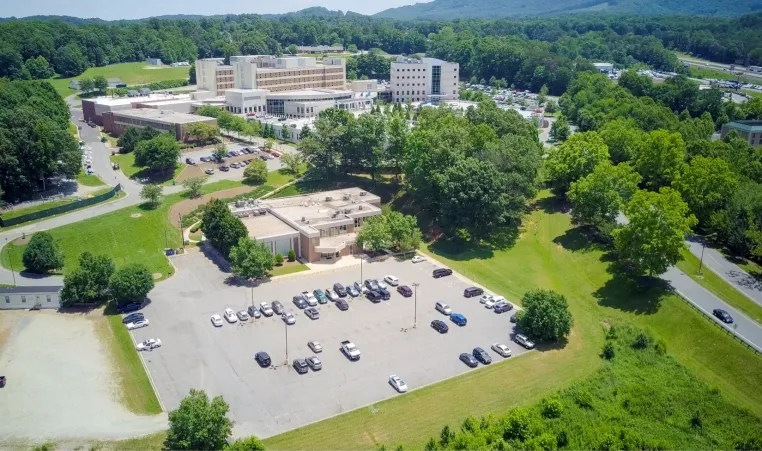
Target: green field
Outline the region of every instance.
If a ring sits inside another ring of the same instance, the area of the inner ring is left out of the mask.
[[[740,78],[729,71],[724,71],[720,69],[709,67],[705,67],[689,66],[689,76],[691,77],[703,79],[710,79],[727,80],[740,81],[746,83],[754,83],[754,78],[745,76],[741,76]],[[761,81],[758,78],[757,81]]]
[[[762,359],[734,340],[661,285],[639,289],[612,271],[612,257],[603,250],[587,242],[583,234],[571,226],[569,216],[561,212],[560,204],[552,197],[541,197],[531,214],[525,218],[524,226],[515,245],[507,248],[457,248],[436,243],[429,244],[425,250],[443,261],[454,269],[516,302],[527,290],[539,287],[556,290],[566,296],[575,319],[573,330],[566,346],[531,353],[361,409],[265,440],[269,449],[374,449],[380,444],[421,449],[430,436],[437,436],[444,425],[458,426],[468,415],[503,414],[513,407],[534,402],[551,393],[590,376],[601,367],[599,355],[604,340],[603,325],[612,321],[632,322],[636,326],[649,330],[656,340],[663,339],[669,353],[702,381],[717,389],[734,404],[762,417],[762,393],[757,389],[762,381]]]
[[[188,79],[189,67],[169,67],[155,68],[155,66],[149,66],[143,62],[138,62],[134,63],[123,63],[100,67],[95,67],[89,68],[82,74],[76,77],[68,78],[61,78],[55,77],[48,80],[60,94],[64,98],[77,92],[69,87],[71,80],[78,80],[84,78],[91,78],[102,75],[107,78],[120,78],[122,82],[131,85],[143,84],[166,80],[177,79]]]
[[[120,170],[128,177],[137,179],[148,178],[153,183],[159,183],[167,186],[171,185],[173,180],[179,175],[186,166],[184,163],[179,163],[173,172],[157,173],[146,168],[136,166],[134,152],[130,152],[132,153],[111,155],[110,160],[115,163],[119,164]]]
[[[0,217],[6,219],[10,219],[29,214],[38,212],[68,204],[76,200],[75,198],[71,197],[41,203],[27,207],[13,210],[10,210],[0,213]]]
[[[84,170],[81,170],[76,179],[79,184],[86,186],[92,187],[99,186],[103,186],[104,182],[97,175],[93,174],[86,174]]]

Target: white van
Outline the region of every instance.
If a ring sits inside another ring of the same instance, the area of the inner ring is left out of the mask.
[[[450,315],[452,312],[451,308],[445,303],[440,301],[435,303],[435,308],[436,310],[445,315]]]
[[[384,277],[384,281],[385,281],[391,286],[398,286],[399,282],[399,281],[395,276],[391,275],[388,275]]]

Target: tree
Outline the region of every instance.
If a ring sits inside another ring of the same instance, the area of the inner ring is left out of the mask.
[[[555,186],[564,192],[568,191],[571,183],[591,173],[598,164],[608,160],[609,156],[607,146],[596,132],[585,132],[572,135],[566,142],[550,150],[546,163],[546,168],[550,179]]]
[[[386,159],[394,169],[398,178],[402,171],[402,167],[404,162],[409,134],[408,130],[408,126],[405,120],[397,116],[391,116],[386,123],[387,129],[386,134],[387,140],[385,154]]]
[[[418,248],[422,239],[422,235],[418,227],[416,217],[396,212],[390,212],[385,214],[387,226],[389,233],[389,239],[393,248],[402,252],[406,252],[414,250]]]
[[[248,238],[248,230],[241,220],[233,215],[230,211],[225,202],[219,199],[213,199],[204,210],[204,214],[202,220],[202,230],[207,239],[227,258],[230,251],[233,246],[237,245],[241,238]]]
[[[193,199],[193,198],[197,198],[201,196],[201,189],[203,186],[205,180],[204,177],[194,177],[185,180],[183,184],[184,188],[188,190],[188,196]]]
[[[546,341],[557,341],[567,336],[573,324],[573,318],[568,309],[568,304],[564,296],[551,290],[543,290],[539,289],[527,292],[522,298],[523,313],[516,321],[521,330],[537,340]]]
[[[259,185],[264,183],[267,181],[268,173],[268,169],[266,164],[263,160],[256,159],[248,165],[244,171],[244,177],[249,184],[254,184]]]
[[[101,75],[100,75],[93,77],[93,86],[95,90],[101,92],[101,93],[105,93],[108,87],[108,82],[105,76]]]
[[[218,118],[224,111],[220,108],[215,106],[209,105],[203,105],[196,110],[196,114],[202,116]]]
[[[349,44],[346,49],[348,53],[354,54],[358,52],[358,47],[354,44]]]
[[[543,84],[539,92],[539,94],[537,98],[539,106],[540,105],[542,105],[546,103],[548,93],[548,89],[547,85]]]
[[[736,191],[738,183],[735,175],[725,160],[718,158],[708,158],[698,155],[683,167],[682,174],[678,180],[672,186],[679,191],[691,210],[695,214],[701,225],[707,225],[711,215],[725,207]]]
[[[229,444],[225,446],[225,451],[264,451],[265,448],[261,441],[255,436],[250,436],[245,438],[240,438]]]
[[[64,257],[58,245],[51,234],[47,232],[37,232],[32,236],[23,253],[22,258],[23,265],[28,271],[36,273],[46,273],[52,270],[63,268],[64,264]]]
[[[0,77],[5,77],[11,80],[25,80],[31,77],[30,73],[25,65],[21,54],[10,47],[4,46],[0,46]]]
[[[252,239],[247,236],[240,238],[237,244],[230,249],[229,258],[233,274],[242,279],[254,279],[262,277],[269,271],[273,269],[275,259],[269,247]]]
[[[571,134],[567,119],[563,114],[560,114],[552,124],[549,136],[556,141],[562,142],[567,140]]]
[[[288,171],[295,175],[299,175],[301,172],[301,168],[304,163],[304,158],[302,154],[298,152],[284,152],[281,156],[281,162],[285,167]]]
[[[663,130],[655,130],[643,136],[633,155],[633,166],[642,176],[646,186],[650,189],[657,190],[662,187],[668,186],[679,177],[685,157],[685,146],[680,133],[673,133]]]
[[[265,140],[264,145],[265,149],[269,151],[270,149],[271,151],[275,144],[275,143],[274,139],[270,138],[269,138]],[[274,135],[274,130],[273,133]]]
[[[601,137],[608,147],[611,158],[615,164],[631,160],[636,148],[643,139],[644,133],[631,118],[618,118],[618,119],[608,122],[598,131]]]
[[[79,84],[80,91],[84,93],[89,93],[95,90],[95,83],[93,79],[88,77],[84,77],[80,79]]]
[[[142,301],[154,286],[154,281],[151,273],[145,265],[138,263],[133,263],[116,270],[109,279],[109,288],[112,296],[118,305],[135,301]]]
[[[191,389],[188,395],[181,402],[178,408],[169,412],[169,428],[164,444],[164,448],[170,450],[222,450],[226,448],[228,439],[231,435],[233,422],[227,416],[230,408],[220,395],[210,400],[203,390]]]
[[[627,225],[614,231],[614,245],[620,259],[629,263],[635,273],[661,274],[682,259],[681,252],[685,247],[684,239],[698,221],[689,211],[688,205],[682,200],[678,192],[670,188],[661,188],[659,192],[637,191],[625,207],[624,212],[629,221]]]
[[[141,190],[140,194],[141,198],[147,201],[153,208],[157,207],[160,203],[161,198],[163,190],[162,185],[156,184],[145,184]]]
[[[294,44],[290,44],[287,48],[288,53],[292,55],[296,55],[298,52],[298,47]]]
[[[55,71],[63,77],[74,77],[79,75],[85,71],[88,64],[87,60],[77,45],[73,43],[71,43],[61,47],[56,51],[53,61]]]
[[[641,178],[626,162],[613,167],[607,160],[595,167],[592,173],[583,178],[571,183],[570,189],[567,196],[573,206],[571,212],[573,223],[581,225],[590,225],[596,228],[602,235],[607,236],[616,224],[616,219],[624,204],[628,202],[638,188]]]
[[[189,68],[189,84],[194,86],[197,82],[196,77],[196,67],[194,62]]]
[[[54,70],[43,56],[38,56],[35,58],[31,58],[27,59],[24,65],[26,69],[30,75],[32,79],[41,79],[52,78],[55,74]]]
[[[186,129],[188,136],[202,142],[208,142],[213,140],[220,135],[220,130],[218,126],[201,122],[197,122],[188,125]]]
[[[135,148],[135,165],[147,167],[153,170],[164,172],[168,170],[172,170],[177,166],[181,153],[180,146],[173,136],[168,133],[162,133],[157,136],[147,141],[141,141]]]
[[[386,215],[378,215],[365,220],[362,226],[357,233],[356,242],[361,249],[372,251],[376,251],[388,248],[391,244],[392,239]]]
[[[133,152],[135,148],[140,142],[149,140],[157,136],[161,132],[149,127],[140,128],[134,127],[128,127],[117,140],[117,144],[120,148],[120,153],[128,153]]]
[[[83,252],[79,258],[79,267],[65,276],[61,296],[62,305],[67,306],[73,303],[95,303],[103,298],[108,288],[109,281],[115,270],[115,266],[112,260],[104,255],[93,255],[89,252]]]
[[[228,150],[225,144],[221,143],[216,146],[214,151],[213,154],[217,160],[218,161],[223,161],[226,156],[227,156]]]

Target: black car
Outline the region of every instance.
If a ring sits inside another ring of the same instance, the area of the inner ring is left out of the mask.
[[[511,315],[510,320],[511,323],[516,323],[516,314],[512,314],[514,315]]]
[[[347,292],[344,286],[339,283],[335,283],[333,286],[334,292],[335,290],[339,297],[345,297],[347,296]]]
[[[405,285],[402,285],[397,287],[397,292],[400,294],[405,297],[410,297],[414,294],[411,288]]]
[[[336,301],[335,304],[338,309],[342,311],[345,311],[349,309],[349,305],[348,304],[345,300],[341,299],[340,299]]]
[[[722,309],[714,309],[713,312],[714,316],[721,320],[724,323],[729,324],[733,324],[734,320],[730,314],[726,311]]]
[[[435,320],[431,322],[431,327],[440,333],[447,333],[449,329],[448,325],[444,322],[440,320]]]
[[[263,367],[269,367],[271,364],[271,360],[269,354],[266,352],[262,351],[255,354],[255,359],[260,366]]]
[[[477,360],[483,364],[489,364],[493,361],[492,360],[490,356],[486,351],[479,347],[477,347],[473,349],[473,355]]]
[[[121,314],[133,312],[139,310],[143,307],[143,303],[129,303],[118,307],[117,311]]]
[[[224,165],[223,165],[219,167],[219,170],[225,172],[227,172],[231,169],[228,166]]]
[[[434,278],[438,278],[451,275],[452,274],[452,270],[447,268],[438,268],[433,271],[433,276]]]
[[[377,281],[372,279],[367,279],[364,281],[364,285],[369,289],[367,290],[375,291],[379,289],[379,287]]]
[[[284,308],[283,304],[278,301],[273,301],[271,304],[271,308],[272,308],[275,314],[280,315],[285,311]]]
[[[308,372],[309,368],[305,360],[303,359],[297,359],[293,362],[293,366],[295,370],[296,370],[298,374],[304,374]]]
[[[191,158],[189,157],[185,159],[186,164],[193,165],[195,165],[196,164],[194,160]]]
[[[125,324],[132,322],[138,321],[144,319],[144,314],[142,313],[132,313],[125,317],[124,317],[122,322]]]
[[[501,313],[509,311],[513,309],[513,307],[511,303],[501,301],[501,302],[496,303],[493,308],[494,313]]]
[[[307,302],[300,296],[294,296],[293,301],[293,302],[299,309],[303,310],[305,309],[309,306]]]
[[[367,299],[375,303],[376,303],[380,302],[383,298],[382,294],[378,291],[374,290],[369,290],[366,294]]]
[[[390,298],[390,293],[387,289],[379,287],[377,291],[379,292],[383,300],[389,300]]]
[[[461,361],[467,365],[472,368],[474,368],[478,366],[478,362],[476,358],[471,354],[467,353],[462,353],[459,357]]]
[[[482,289],[478,287],[469,287],[464,290],[464,297],[468,298],[470,297],[479,296],[483,294],[484,293],[483,289]]]
[[[315,320],[319,319],[319,312],[316,308],[312,307],[309,307],[304,310],[305,315],[307,315],[310,319]]]

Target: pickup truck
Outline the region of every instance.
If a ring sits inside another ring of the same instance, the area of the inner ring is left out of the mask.
[[[359,360],[361,354],[358,348],[350,341],[342,341],[341,344],[341,351],[351,360]]]

